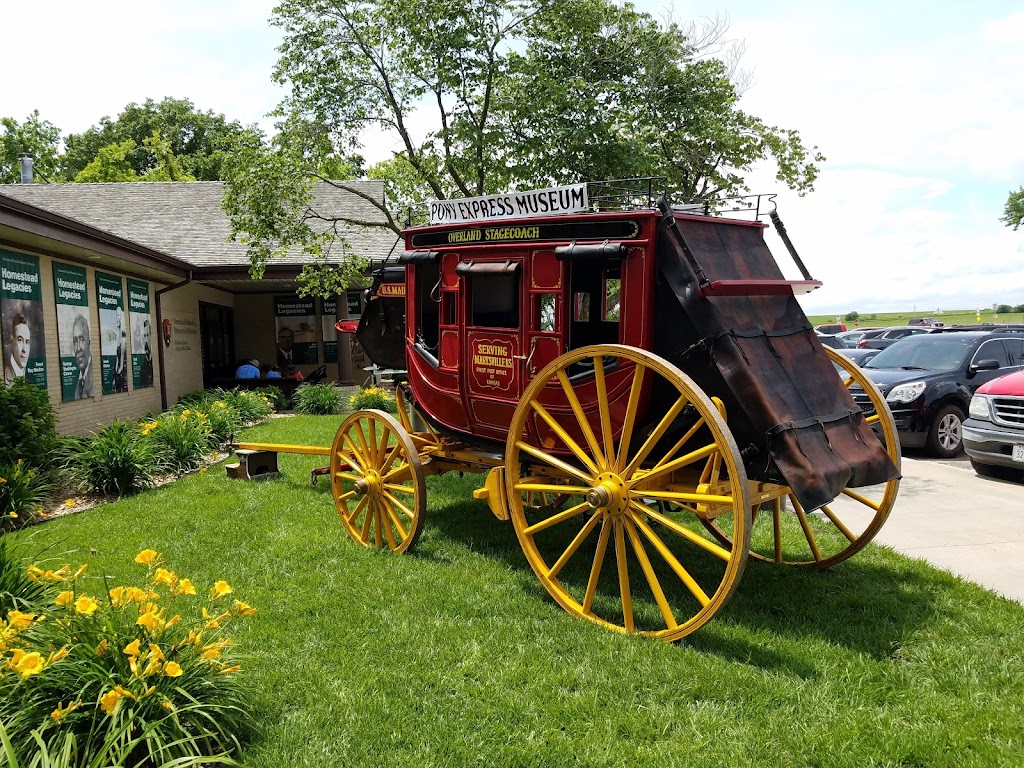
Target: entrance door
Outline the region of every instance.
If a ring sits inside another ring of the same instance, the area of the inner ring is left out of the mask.
[[[232,378],[235,370],[233,308],[199,302],[199,306],[203,383],[204,389],[216,386],[214,380]]]

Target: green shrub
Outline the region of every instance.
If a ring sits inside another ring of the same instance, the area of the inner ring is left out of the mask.
[[[375,409],[383,410],[390,413],[397,413],[397,408],[393,392],[378,386],[371,386],[361,388],[349,398],[350,404],[354,410]]]
[[[268,398],[254,391],[236,389],[230,390],[217,389],[212,391],[216,398],[224,401],[235,413],[241,425],[252,425],[265,419],[273,413],[273,409]]]
[[[39,606],[43,593],[42,585],[28,577],[24,564],[14,544],[8,538],[0,538],[0,617],[6,617],[11,610],[31,611],[33,606]]]
[[[35,517],[39,509],[48,499],[52,487],[46,476],[40,473],[37,469],[26,464],[21,458],[12,464],[0,467],[0,530],[6,530],[24,525]]]
[[[175,405],[181,408],[188,408],[203,411],[208,410],[210,405],[216,398],[213,393],[205,390],[194,390],[179,397]]]
[[[153,420],[142,425],[142,434],[151,442],[157,469],[179,475],[184,474],[200,467],[208,448],[208,439],[210,432],[208,417],[203,413],[187,408],[178,411],[170,411]]]
[[[336,384],[329,382],[310,384],[302,384],[294,391],[295,409],[298,413],[313,415],[329,415],[338,413],[341,408],[343,395],[341,390]]]
[[[208,409],[205,413],[208,419],[209,432],[208,437],[208,444],[212,449],[227,442],[242,425],[235,411],[223,400],[214,400],[208,404]]]
[[[86,565],[73,572],[67,564],[54,572],[30,565],[29,576],[46,585],[46,617],[33,611],[12,613],[0,627],[4,637],[0,660],[6,671],[0,678],[0,716],[15,757],[28,764],[45,754],[54,755],[72,745],[74,766],[109,765],[116,751],[116,764],[145,765],[196,764],[237,751],[249,732],[250,697],[242,682],[228,629],[255,610],[230,596],[232,588],[220,580],[201,598],[190,581],[169,570],[153,550],[143,550],[135,560],[148,568],[142,586],[114,586],[86,576]]]
[[[290,402],[288,398],[278,386],[263,386],[252,391],[267,398],[270,402],[274,409],[278,411],[286,409],[290,406]]]
[[[126,495],[150,487],[155,466],[155,458],[151,442],[143,439],[138,426],[130,422],[116,420],[91,436],[67,440],[64,457],[64,465],[73,481],[83,490],[104,494]]]
[[[10,465],[23,458],[32,466],[44,469],[51,469],[54,458],[54,450],[57,444],[55,412],[45,389],[40,389],[23,378],[16,378],[10,386],[0,387],[0,465]]]

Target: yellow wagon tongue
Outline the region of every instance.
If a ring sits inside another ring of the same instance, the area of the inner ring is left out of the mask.
[[[792,292],[764,291],[759,286],[787,283],[764,241],[762,226],[713,219],[667,215],[658,230],[658,265],[665,279],[658,298],[660,324],[672,332],[656,339],[655,351],[694,377],[707,394],[722,398],[730,415],[729,425],[739,443],[751,479],[788,484],[805,510],[815,510],[838,496],[844,488],[880,484],[900,475],[836,372]],[[742,295],[738,289],[719,295],[704,288],[717,283],[736,287],[748,283],[751,295]]]

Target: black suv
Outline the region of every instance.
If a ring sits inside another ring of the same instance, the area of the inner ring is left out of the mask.
[[[984,383],[1024,367],[1024,326],[1009,326],[997,329],[936,329],[899,340],[866,363],[862,369],[879,388],[892,411],[902,446],[923,447],[937,457],[952,457],[962,450],[962,423],[967,415],[972,394]],[[864,391],[854,384],[850,393],[868,416],[872,413],[870,403]]]

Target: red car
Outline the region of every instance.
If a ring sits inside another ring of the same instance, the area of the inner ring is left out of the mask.
[[[1012,474],[1018,477],[1024,476],[1024,369],[994,380],[980,387],[971,400],[969,418],[963,423],[962,432],[964,448],[978,474],[986,476],[1006,476]]]

